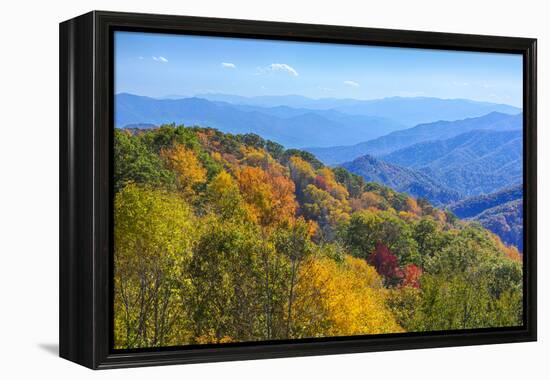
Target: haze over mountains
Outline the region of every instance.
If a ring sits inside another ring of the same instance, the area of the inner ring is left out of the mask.
[[[406,126],[413,126],[417,124],[430,122],[438,120],[456,120],[468,117],[481,116],[491,112],[500,112],[514,115],[522,111],[518,108],[508,105],[474,101],[463,99],[444,99],[429,97],[392,97],[370,100],[344,99],[327,98],[313,99],[297,95],[279,96],[264,96],[248,97],[220,94],[201,94],[196,97],[217,101],[222,101],[234,104],[251,105],[266,107],[285,106],[295,108],[304,108],[320,110],[333,110],[352,115],[364,115],[387,118]]]
[[[383,137],[360,144],[361,149],[347,150],[343,155],[341,150],[335,150],[342,157],[357,157],[346,163],[338,164],[367,179],[380,178],[385,185],[392,186],[391,181],[382,178],[402,177],[396,174],[395,168],[399,167],[416,173],[415,177],[419,178],[420,174],[431,179],[441,189],[451,189],[460,195],[453,199],[448,197],[446,193],[441,191],[429,192],[410,192],[405,189],[401,180],[398,189],[415,195],[424,197],[436,204],[445,204],[457,199],[494,192],[502,188],[522,183],[523,159],[522,142],[521,115],[514,116],[493,113],[483,117],[452,122],[441,122],[423,125],[390,134]],[[324,155],[313,149],[308,150],[326,163],[331,163]],[[372,165],[373,155],[379,163],[393,164],[389,166]],[[450,138],[442,138],[462,131],[466,131]],[[384,167],[388,172],[384,176],[380,172]],[[430,138],[432,140],[415,143],[416,141]],[[467,131],[476,125],[478,129]],[[376,154],[389,151],[385,154]]]
[[[176,99],[159,99],[123,93],[116,95],[115,125],[120,128],[130,124],[154,124],[173,123],[190,125],[196,124],[217,128],[224,132],[235,133],[255,133],[289,147],[331,147],[339,145],[349,145],[373,139],[415,124],[417,120],[435,121],[469,117],[495,111],[517,113],[521,111],[513,106],[456,99],[451,100],[431,98],[390,98],[369,101],[346,99],[311,99],[299,96],[280,96],[247,98],[224,95],[206,95],[199,97]]]
[[[333,110],[316,110],[292,108],[286,106],[266,107],[235,105],[224,102],[206,100],[201,98],[169,99],[158,99],[128,94],[118,94],[115,99],[116,103],[115,123],[118,128],[139,123],[158,125],[166,123],[172,123],[188,125],[200,125],[215,128],[227,133],[254,133],[277,142],[287,147],[302,147],[307,145],[330,146],[341,144],[351,144],[359,140],[368,140],[405,127],[397,122],[379,117],[344,114]]]
[[[453,121],[438,121],[431,123],[421,124],[414,127],[393,132],[375,139],[348,146],[338,146],[326,148],[305,148],[310,152],[314,154],[326,164],[332,165],[350,161],[362,155],[366,154],[381,156],[411,145],[422,142],[447,139],[474,130],[489,130],[498,131],[517,130],[522,128],[522,114],[511,115],[497,112],[492,112],[484,116]]]
[[[513,106],[460,99],[414,98],[395,97],[375,100],[333,99],[311,99],[300,96],[270,96],[246,97],[218,94],[205,94],[194,97],[173,97],[160,99],[123,93],[116,95],[115,125],[120,128],[149,128],[168,123],[211,127],[227,133],[237,134],[254,133],[279,143],[288,148],[301,148],[313,154],[326,165],[343,167],[369,181],[377,182],[417,197],[425,198],[437,206],[450,208],[460,217],[476,220],[499,235],[506,243],[517,245],[521,250],[522,230],[522,199],[517,190],[522,183],[523,163],[522,122],[523,116],[520,109]],[[475,209],[475,214],[462,212],[466,209]]]
[[[426,142],[415,144],[380,157],[384,161],[414,169],[423,173],[464,195],[469,196],[493,192],[507,186],[522,183],[522,129],[506,131],[478,130],[464,133],[449,139]]]
[[[340,165],[352,173],[362,176],[367,182],[376,182],[392,188],[400,192],[405,192],[415,197],[420,197],[430,200],[434,205],[439,206],[455,202],[463,197],[459,192],[453,190],[442,183],[416,170],[410,169],[379,160],[369,155],[365,155],[358,158],[351,162]]]
[[[494,192],[504,187],[522,183],[522,139],[521,130],[500,131],[476,130],[445,140],[438,140],[416,144],[376,158],[367,154],[340,165],[353,173],[363,176],[366,180],[378,182],[418,197],[426,198],[436,205],[447,204],[465,197]]]

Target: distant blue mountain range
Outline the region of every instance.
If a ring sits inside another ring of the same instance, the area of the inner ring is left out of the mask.
[[[391,98],[368,101],[345,99],[311,99],[299,96],[279,96],[247,98],[235,96],[206,94],[202,97],[159,99],[123,93],[115,96],[115,123],[118,128],[133,124],[149,124],[158,125],[172,122],[189,125],[195,124],[212,127],[228,133],[255,133],[289,147],[303,147],[307,146],[326,147],[341,145],[351,145],[361,141],[367,141],[406,128],[418,120],[453,120],[457,118],[475,116],[493,111],[516,113],[521,111],[517,108],[506,105],[460,100],[448,100],[432,98]]]
[[[523,165],[523,148],[521,115],[508,115],[492,113],[483,117],[451,122],[440,122],[422,125],[387,135],[355,146],[320,149],[309,149],[320,159],[327,162],[327,152],[337,155],[338,160],[353,156],[353,159],[340,165],[370,181],[374,180],[416,196],[425,197],[436,205],[447,204],[461,198],[494,192],[500,189],[522,183]],[[427,186],[425,178],[429,178],[432,182]],[[448,196],[450,188],[456,195]],[[378,158],[374,164],[373,153]]]
[[[264,96],[248,97],[220,94],[201,94],[197,96],[205,99],[243,105],[250,105],[266,107],[285,106],[296,108],[302,108],[322,110],[333,110],[352,115],[365,115],[393,120],[398,123],[409,127],[422,123],[426,123],[441,120],[455,120],[485,115],[491,112],[498,112],[512,114],[520,113],[522,109],[508,105],[462,99],[444,99],[429,97],[393,97],[371,100],[343,99],[328,98],[314,99],[296,95],[280,96]]]
[[[476,130],[464,133],[449,139],[426,142],[415,144],[380,157],[385,161],[419,171],[466,196],[491,193],[505,187],[522,183],[523,167],[523,150],[522,129],[501,131],[485,130]]]
[[[382,156],[417,143],[429,141],[447,139],[474,130],[491,130],[495,131],[522,130],[522,114],[512,115],[497,112],[493,112],[483,116],[453,121],[440,121],[419,125],[412,128],[396,131],[380,137],[353,145],[315,148],[304,148],[326,164],[333,165],[349,161],[366,154],[377,156]]]
[[[403,167],[379,160],[369,155],[365,155],[347,163],[340,165],[352,173],[359,175],[369,182],[376,182],[392,188],[400,192],[404,192],[418,198],[419,197],[427,199],[433,204],[439,206],[457,201],[463,197],[460,193],[448,187],[442,183],[419,171]]]
[[[448,204],[467,197],[490,193],[504,188],[522,183],[523,164],[522,159],[522,130],[499,131],[476,130],[461,134],[449,139],[432,141],[415,144],[380,157],[377,159],[367,154],[340,165],[351,172],[361,176],[366,180],[378,182],[414,196],[426,198],[436,205]]]
[[[140,124],[158,125],[168,123],[205,126],[215,128],[227,133],[239,134],[248,133],[255,133],[263,137],[277,142],[287,147],[302,147],[307,145],[330,146],[341,144],[349,144],[362,140],[371,139],[405,127],[391,120],[378,117],[345,114],[331,110],[314,110],[293,108],[285,106],[267,107],[236,105],[219,101],[211,101],[200,98],[170,99],[158,99],[128,94],[117,94],[116,99],[115,123],[117,127]]]

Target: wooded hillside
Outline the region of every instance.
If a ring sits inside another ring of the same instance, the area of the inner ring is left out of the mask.
[[[229,135],[213,129],[167,125],[158,128],[143,130],[131,129],[115,130],[114,152],[115,190],[114,210],[115,306],[115,348],[130,348],[285,339],[511,326],[520,325],[522,320],[522,266],[518,251],[503,244],[497,236],[476,224],[462,221],[422,200],[418,200],[375,183],[370,183],[342,168],[332,169],[325,166],[310,153],[284,147],[255,135]]]

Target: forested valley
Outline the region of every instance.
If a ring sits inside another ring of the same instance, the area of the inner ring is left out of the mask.
[[[515,326],[522,324],[522,261],[517,248],[505,245],[498,237],[475,222],[460,220],[450,212],[440,210],[421,197],[416,199],[350,173],[346,169],[326,167],[311,153],[283,146],[254,134],[233,135],[207,128],[177,126],[172,124],[150,129],[115,129],[114,134],[114,304],[114,343],[116,349],[255,341]]]

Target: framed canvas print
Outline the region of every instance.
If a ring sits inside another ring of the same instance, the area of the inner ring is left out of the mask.
[[[91,368],[107,368],[529,341],[536,340],[536,39],[469,35],[94,11],[60,24],[60,356]]]

